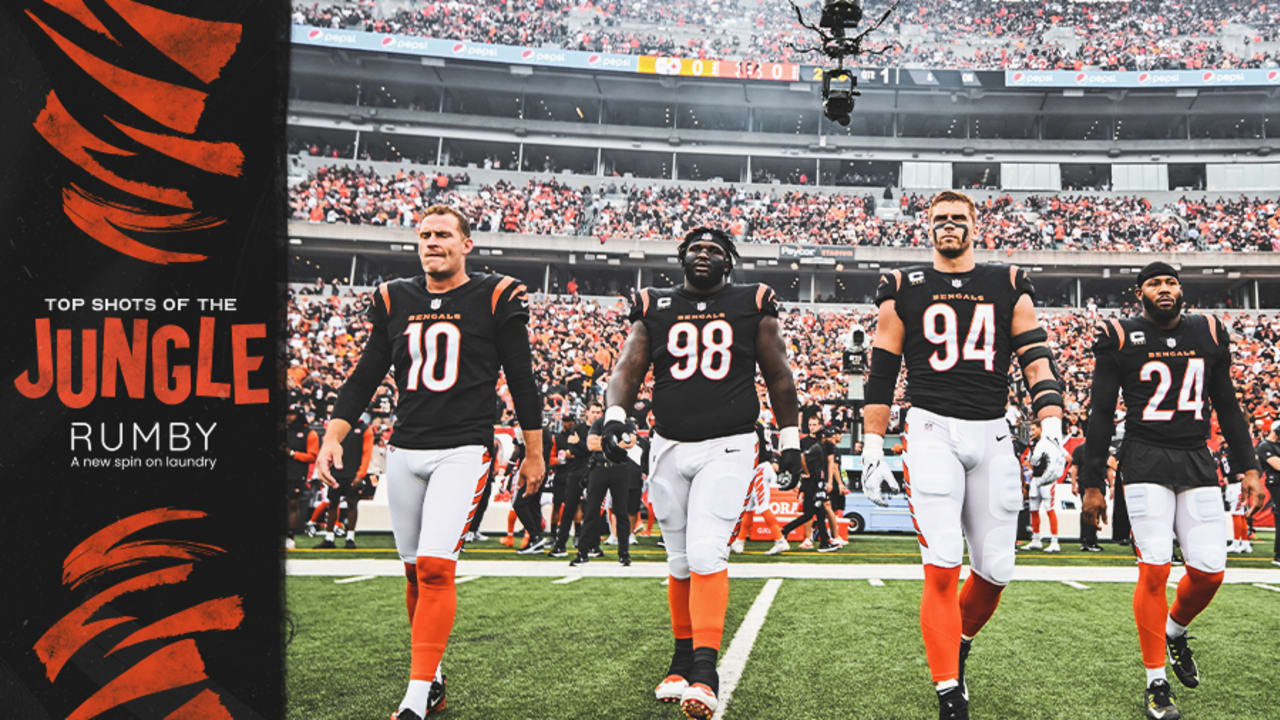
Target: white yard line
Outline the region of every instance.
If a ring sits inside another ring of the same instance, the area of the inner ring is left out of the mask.
[[[553,581],[553,584],[563,585],[572,583],[582,579],[582,575],[574,575],[570,576],[565,576]]]
[[[1280,592],[1280,587],[1277,587],[1260,583],[1253,583],[1253,586],[1258,588],[1276,592]]]
[[[334,584],[347,584],[373,579],[377,576],[374,575],[358,575],[360,576],[350,577],[335,580]]]
[[[741,676],[757,637],[766,619],[768,612],[782,582],[781,579],[774,578],[767,581],[743,619],[730,644],[720,661],[718,669],[719,679],[718,708],[712,720],[722,719],[734,689]]]
[[[1063,584],[1078,590],[1085,590],[1089,589],[1088,586],[1077,582],[1068,580],[1063,580]]]
[[[780,563],[731,563],[729,569],[731,578],[842,580],[923,580],[921,564],[848,564]],[[359,575],[403,577],[404,565],[398,560],[364,559],[287,559],[285,572],[290,576],[348,577]],[[1033,581],[1102,583],[1106,582],[1135,583],[1138,578],[1137,566],[1083,566],[1020,566],[1015,569],[1014,582]],[[518,561],[463,560],[458,562],[457,575],[462,576],[563,578],[567,568],[561,563]],[[575,576],[665,579],[668,575],[668,566],[661,562],[636,562],[628,568],[614,563],[593,563],[574,570]],[[1233,568],[1226,569],[1224,583],[1263,583],[1280,584],[1280,568]],[[1176,583],[1185,572],[1183,568],[1174,567],[1169,579]],[[962,577],[967,576],[969,569],[962,569]]]
[[[880,578],[872,577],[873,578],[868,578],[868,582],[871,586],[878,587],[884,587],[885,585],[884,581]]]
[[[455,585],[460,584],[478,579],[481,576],[475,575],[470,575],[466,576],[458,577],[455,580]]]

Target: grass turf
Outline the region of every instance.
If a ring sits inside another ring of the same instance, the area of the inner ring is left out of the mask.
[[[763,555],[772,543],[751,541],[746,544],[747,553],[732,558],[750,562],[883,563],[911,563],[920,561],[919,550],[914,535],[866,534],[854,535],[846,547],[830,553],[799,550],[797,543],[792,543],[793,550],[777,556]],[[1134,557],[1130,547],[1105,542],[1101,553],[1089,553],[1080,551],[1078,541],[1063,540],[1061,553],[1051,554],[1040,551],[1018,552],[1017,563],[1031,565],[1133,565]],[[286,553],[291,558],[334,557],[395,559],[394,544],[390,533],[371,533],[358,536],[359,549],[348,550],[341,547],[331,550],[314,549],[323,538],[297,537],[298,549]],[[567,564],[568,559],[552,559],[543,554],[531,556],[518,555],[510,548],[501,545],[497,536],[467,544],[462,559],[549,561]],[[1252,555],[1228,555],[1229,567],[1270,567],[1273,535],[1269,532],[1259,532]],[[665,558],[665,551],[656,545],[659,536],[640,537],[630,551],[634,559],[660,561]],[[603,546],[611,561],[616,558],[616,546]]]
[[[677,709],[655,703],[650,690],[665,670],[670,651],[665,591],[656,580],[588,578],[563,586],[544,578],[481,578],[459,586],[459,611],[445,665],[450,678],[445,720],[572,717],[617,719],[682,717]],[[907,719],[936,717],[936,705],[918,627],[919,581],[889,581],[881,588],[859,581],[785,580],[773,605],[725,714],[728,719]],[[970,655],[969,674],[974,719],[1141,718],[1142,671],[1130,607],[1132,584],[1097,583],[1082,591],[1051,582],[1025,582],[1012,585]],[[381,578],[339,585],[332,578],[290,577],[285,593],[294,633],[287,650],[288,718],[302,720],[381,718],[398,704],[408,669],[408,633],[400,578]],[[1280,595],[1246,585],[1227,585],[1191,629],[1203,682],[1195,691],[1173,682],[1180,708],[1192,720],[1274,718],[1273,666],[1280,658]],[[725,648],[762,585],[763,580],[734,580],[726,626]]]
[[[446,720],[474,718],[513,720],[556,717],[638,719],[659,716],[682,717],[678,710],[656,704],[651,691],[665,674],[672,650],[666,590],[657,579],[592,579],[554,586],[548,578],[481,578],[458,586],[458,614],[444,662],[448,680]],[[340,586],[330,578],[289,578],[285,591],[293,633],[286,657],[288,716],[291,720],[343,720],[387,717],[400,702],[408,676],[410,648],[402,578],[379,578]],[[725,633],[726,646],[765,580],[736,580],[732,583]]]

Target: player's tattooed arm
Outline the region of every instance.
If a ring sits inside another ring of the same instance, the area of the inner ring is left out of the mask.
[[[606,407],[630,407],[634,405],[639,388],[648,370],[650,363],[649,335],[642,320],[635,320],[617,361],[606,391]]]
[[[799,419],[799,402],[794,380],[777,318],[767,315],[761,318],[756,340],[756,352],[763,379],[765,383],[778,428],[797,427]]]
[[[1025,294],[1017,300],[1013,312],[1010,331],[1027,386],[1031,391],[1033,407],[1037,420],[1049,417],[1062,417],[1062,384],[1055,367],[1052,354],[1047,342],[1047,334],[1040,326],[1036,318],[1032,296]]]

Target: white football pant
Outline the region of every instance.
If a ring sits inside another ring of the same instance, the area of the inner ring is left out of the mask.
[[[479,444],[449,449],[419,450],[388,447],[386,481],[390,518],[397,551],[402,561],[413,564],[418,557],[457,559],[464,535],[474,515],[488,477],[490,461],[489,449]]]
[[[1171,488],[1151,483],[1127,484],[1123,486],[1134,539],[1141,562],[1156,565],[1169,564],[1172,559],[1172,544],[1175,533],[1181,546],[1186,565],[1209,574],[1224,571],[1226,564],[1226,545],[1223,538],[1223,528],[1227,521],[1219,488],[1208,486],[1189,489],[1176,493]]]

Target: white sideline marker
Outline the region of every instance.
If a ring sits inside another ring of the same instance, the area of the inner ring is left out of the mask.
[[[883,580],[879,578],[868,578],[868,582],[871,586],[878,587],[885,587],[885,584]]]
[[[1276,592],[1280,592],[1280,587],[1277,587],[1261,583],[1253,583],[1253,586],[1262,589]]]
[[[749,609],[726,651],[720,660],[718,671],[720,683],[717,709],[711,720],[722,720],[727,706],[733,691],[742,674],[756,639],[766,619],[767,614],[781,584],[782,579],[774,578],[768,580]]]
[[[481,576],[473,575],[460,577],[455,579],[455,585],[460,584],[478,579]]]
[[[1064,584],[1075,589],[1081,590],[1085,590],[1089,589],[1088,586],[1077,582],[1066,580],[1068,581],[1062,581]]]
[[[563,585],[572,583],[578,581],[583,577],[580,575],[574,575],[572,576],[566,576],[553,581],[553,584]]]
[[[333,582],[336,584],[346,584],[358,582],[372,579],[376,576],[370,575],[361,575],[347,578],[338,579]]]

